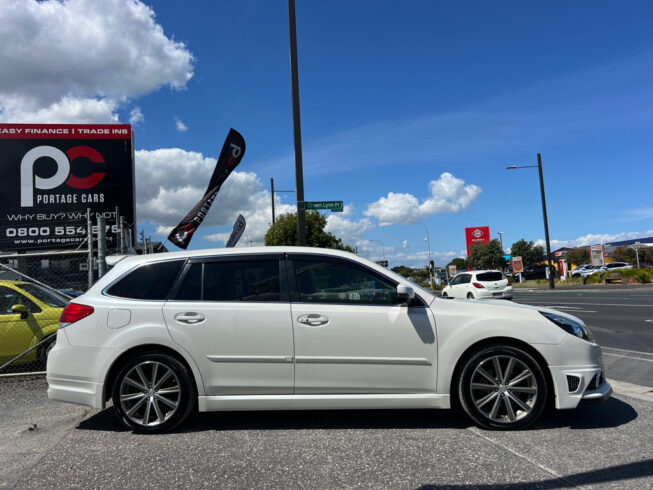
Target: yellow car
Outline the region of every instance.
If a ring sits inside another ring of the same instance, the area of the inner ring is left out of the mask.
[[[46,361],[48,352],[54,344],[55,336],[61,314],[68,301],[63,297],[39,285],[27,282],[5,280],[0,282],[0,367],[46,338],[51,337],[52,341],[43,343],[43,345],[15,361],[17,363],[40,361]]]

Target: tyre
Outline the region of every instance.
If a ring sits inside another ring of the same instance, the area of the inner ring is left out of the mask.
[[[448,298],[448,294],[445,292],[443,292],[441,296],[443,297],[441,298]]]
[[[472,420],[483,428],[506,430],[527,428],[539,418],[546,404],[548,392],[547,384],[542,368],[532,356],[519,348],[503,345],[493,345],[478,350],[465,360],[458,381],[458,399],[463,409]]]
[[[475,299],[474,295],[472,294],[474,293],[469,292],[467,295],[467,299]]]
[[[38,348],[37,354],[37,358],[40,363],[42,363],[45,368],[47,362],[47,358],[50,352],[56,343],[56,334],[51,334],[50,336],[45,338],[43,345]]]
[[[155,352],[146,352],[131,358],[118,373],[112,389],[113,407],[120,421],[128,428],[138,432],[153,433],[161,433],[171,430],[184,421],[195,408],[197,401],[196,389],[189,369],[177,359],[167,354]]]

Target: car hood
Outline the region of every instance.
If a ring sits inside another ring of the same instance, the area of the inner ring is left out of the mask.
[[[541,306],[536,306],[517,303],[513,301],[499,300],[481,300],[453,299],[435,298],[439,301],[444,301],[458,304],[463,308],[468,308],[471,304],[501,309],[508,312],[517,312],[520,310],[527,310],[555,314],[575,321],[584,325],[583,321],[577,317],[561,311]],[[435,302],[431,304],[434,306]]]

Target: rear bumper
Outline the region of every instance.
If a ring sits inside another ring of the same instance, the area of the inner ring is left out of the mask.
[[[64,329],[60,329],[57,334],[57,341],[54,348],[50,352],[48,356],[47,368],[48,396],[50,400],[59,401],[83,405],[98,409],[105,409],[104,390],[104,377],[113,359],[118,356],[120,351],[116,349],[103,349],[84,347],[73,347],[69,343]]]

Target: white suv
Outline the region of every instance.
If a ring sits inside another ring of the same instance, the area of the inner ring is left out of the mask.
[[[537,420],[550,397],[560,409],[574,408],[582,401],[607,399],[612,389],[605,380],[600,348],[582,321],[563,312],[507,303],[471,302],[439,299],[381,266],[346,252],[300,247],[245,248],[168,253],[124,258],[89,290],[65,308],[47,368],[48,394],[51,399],[103,408],[111,398],[115,412],[127,427],[141,432],[163,432],[176,427],[194,411],[237,410],[404,408],[449,408],[455,398],[471,418],[481,426],[497,429],[524,428]]]

